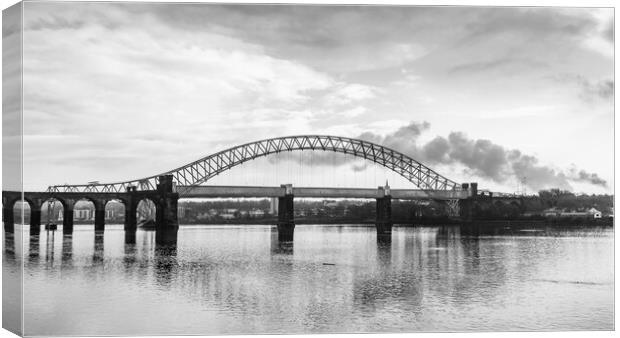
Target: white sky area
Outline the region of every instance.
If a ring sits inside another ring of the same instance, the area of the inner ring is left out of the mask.
[[[613,192],[613,9],[430,7],[281,6],[138,3],[25,3],[23,41],[24,117],[24,190],[43,190],[50,184],[120,181],[155,175],[238,144],[271,137],[302,134],[322,134],[366,138],[402,151],[456,182],[478,182],[480,188],[513,193],[524,176],[528,193],[553,186],[588,193]],[[206,184],[337,186],[375,186],[389,180],[392,187],[415,188],[411,184],[372,165],[359,162],[318,159],[319,155],[307,153],[249,162]]]

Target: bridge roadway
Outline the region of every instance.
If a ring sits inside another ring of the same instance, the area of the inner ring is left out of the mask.
[[[384,197],[387,193],[382,189],[370,188],[340,188],[318,187],[289,187],[293,190],[287,192],[287,186],[275,187],[249,186],[177,186],[176,190],[180,193],[180,198],[258,198],[265,197],[272,198],[283,197],[288,194],[292,194],[296,198],[349,198],[372,199]],[[469,197],[470,193],[468,190],[430,190],[408,189],[390,189],[389,195],[392,199],[409,200],[444,200],[465,199]]]

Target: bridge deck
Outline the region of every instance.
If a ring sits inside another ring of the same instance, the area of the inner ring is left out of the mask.
[[[286,187],[240,186],[177,186],[176,190],[181,194],[180,198],[272,198],[285,196]],[[383,191],[379,189],[365,188],[340,188],[318,187],[293,187],[292,192],[295,197],[302,198],[335,198],[368,199],[383,197]],[[430,190],[408,189],[389,189],[392,199],[411,200],[433,199],[440,200],[465,199],[469,197],[469,190]],[[34,198],[47,199],[51,197],[75,199],[77,200],[85,198],[100,199],[123,199],[127,193],[109,192],[24,192],[25,199]],[[14,199],[21,197],[21,192],[13,191],[3,191],[3,197]],[[148,191],[138,191],[137,195],[148,194]]]
[[[268,197],[283,197],[285,194],[285,187],[236,186],[177,186],[177,191],[183,192],[181,198],[223,198],[230,197],[234,198],[253,197],[261,198]],[[382,193],[379,189],[359,188],[339,188],[317,187],[293,187],[293,196],[303,198],[366,198],[371,199],[379,197],[383,197]],[[391,197],[395,199],[411,200],[422,199],[464,199],[468,197],[469,191],[451,190],[430,190],[408,189],[391,189]]]

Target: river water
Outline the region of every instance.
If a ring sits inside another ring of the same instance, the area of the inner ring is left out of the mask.
[[[266,226],[181,226],[176,247],[162,247],[155,244],[155,232],[138,230],[135,244],[125,244],[123,225],[108,225],[104,235],[96,235],[91,226],[76,226],[73,236],[63,236],[62,231],[45,232],[16,243],[5,234],[4,274],[18,275],[22,246],[24,267],[24,321],[26,335],[108,335],[298,333],[525,330],[613,330],[614,280],[613,229],[529,229],[490,236],[461,236],[458,227],[416,228],[394,227],[391,243],[378,242],[374,227],[297,225],[293,243],[279,243],[274,228]]]

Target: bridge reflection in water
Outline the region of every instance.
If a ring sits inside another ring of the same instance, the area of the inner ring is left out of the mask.
[[[590,230],[586,240],[574,241],[574,229],[545,229],[535,232],[514,232],[509,235],[463,236],[458,227],[420,228],[395,228],[391,242],[378,241],[374,229],[364,226],[298,226],[294,243],[279,241],[275,228],[267,226],[213,226],[180,228],[177,246],[157,244],[154,232],[137,230],[135,243],[125,243],[122,225],[111,225],[103,235],[79,225],[71,236],[44,232],[26,239],[24,257],[26,322],[35,334],[86,334],[122,334],[229,333],[380,331],[503,329],[517,326],[529,329],[594,328],[611,327],[613,318],[613,268],[605,257],[614,249],[610,230]],[[11,234],[5,234],[5,266],[19,267],[22,253]],[[66,305],[48,312],[42,305],[60,303]],[[555,311],[539,310],[536,306],[541,300]],[[71,318],[84,324],[77,326],[56,318]],[[561,316],[568,312],[572,314],[570,323]],[[150,320],[135,319],[135,312]],[[184,312],[195,315],[180,317]]]

